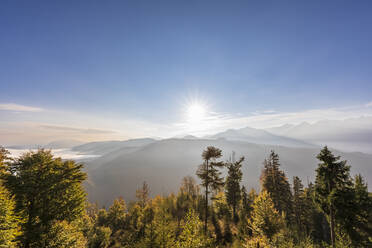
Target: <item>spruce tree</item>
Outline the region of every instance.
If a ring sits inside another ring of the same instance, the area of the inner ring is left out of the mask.
[[[205,213],[204,228],[204,232],[207,233],[208,217],[208,201],[209,193],[214,192],[220,189],[223,185],[223,179],[221,176],[221,172],[217,169],[224,166],[224,163],[220,161],[215,161],[222,156],[222,151],[216,147],[210,146],[203,151],[202,156],[204,162],[199,167],[197,172],[197,176],[201,179],[205,192]]]
[[[60,158],[54,158],[50,151],[41,149],[36,152],[28,152],[7,166],[8,173],[5,178],[5,184],[15,197],[17,213],[21,215],[25,221],[21,226],[24,234],[22,236],[22,246],[26,248],[32,247],[40,240],[42,235],[49,232],[53,222],[58,220],[71,222],[82,216],[85,206],[86,195],[82,186],[82,182],[86,179],[86,175],[82,170],[83,165],[77,164],[73,161],[64,161]]]
[[[346,161],[340,161],[340,156],[334,156],[326,145],[317,156],[320,161],[316,170],[315,192],[316,194],[315,200],[320,208],[327,217],[330,225],[330,234],[332,247],[335,247],[335,240],[336,216],[344,210],[342,206],[345,198],[344,197],[348,192],[352,184],[349,172],[350,168],[346,163]]]
[[[300,237],[300,238],[304,238],[306,235],[305,236],[305,231],[306,211],[307,211],[306,207],[306,203],[303,186],[301,180],[296,176],[294,177],[293,178],[293,213],[296,226],[296,230]]]
[[[264,168],[260,177],[261,183],[261,187],[263,191],[267,191],[270,195],[276,209],[280,212],[284,212],[288,221],[290,221],[292,212],[292,196],[291,192],[290,185],[284,171],[280,170],[279,156],[273,151],[270,152],[269,158],[264,160]]]
[[[354,247],[372,247],[372,223],[369,222],[372,216],[372,198],[368,194],[368,187],[363,178],[360,174],[355,176],[354,182],[351,194],[343,194],[350,197],[343,200],[343,205],[344,209],[338,217],[340,220],[340,224],[344,229],[349,236]],[[345,203],[350,203],[346,207]]]
[[[227,176],[225,185],[226,189],[226,195],[227,203],[232,207],[233,211],[233,218],[236,223],[237,221],[236,209],[241,199],[241,192],[240,183],[242,179],[242,173],[241,169],[243,160],[244,162],[244,157],[240,157],[239,161],[235,161],[229,162],[225,165],[228,169],[228,174]]]

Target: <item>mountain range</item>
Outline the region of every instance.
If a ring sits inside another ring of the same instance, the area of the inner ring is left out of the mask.
[[[120,141],[93,142],[74,147],[73,150],[84,154],[99,154],[100,157],[86,162],[85,168],[89,176],[86,186],[91,201],[108,206],[117,197],[121,196],[128,200],[134,200],[136,190],[144,180],[150,185],[152,195],[165,193],[176,192],[183,177],[190,175],[196,178],[195,173],[198,167],[202,162],[201,153],[208,146],[215,146],[223,150],[223,160],[228,160],[234,151],[237,157],[244,156],[245,160],[243,168],[243,184],[249,187],[259,188],[259,178],[264,160],[272,149],[279,154],[282,168],[291,182],[293,176],[299,176],[305,185],[309,182],[314,181],[316,167],[318,162],[316,156],[320,150],[322,145],[329,145],[335,154],[339,155],[351,165],[351,175],[360,173],[365,177],[367,182],[372,182],[372,154],[367,153],[372,145],[372,132],[368,126],[358,128],[353,124],[353,120],[343,121],[343,126],[339,125],[339,121],[326,121],[312,124],[306,123],[295,125],[288,125],[264,130],[251,128],[231,129],[216,134],[198,138],[190,135],[181,138],[159,139],[139,139]],[[363,148],[360,152],[356,152],[358,147]],[[350,149],[340,149],[344,147]]]
[[[372,182],[372,132],[372,117],[360,117],[362,118],[339,121],[323,121],[315,123],[302,123],[295,125],[284,125],[279,127],[263,129],[257,129],[249,127],[238,129],[229,129],[223,132],[201,137],[197,137],[190,135],[176,138],[164,139],[154,139],[148,138],[119,141],[107,141],[93,142],[82,144],[78,141],[55,141],[43,146],[51,149],[64,148],[76,154],[80,154],[89,178],[85,184],[88,194],[89,200],[106,206],[110,205],[115,198],[122,196],[126,201],[135,200],[135,192],[145,180],[150,185],[152,195],[174,192],[178,190],[182,177],[190,175],[196,178],[195,173],[198,167],[202,162],[201,153],[208,146],[215,146],[223,150],[223,160],[229,159],[234,151],[237,159],[240,155],[245,157],[243,168],[243,184],[249,187],[259,188],[259,178],[264,160],[272,150],[279,154],[282,169],[286,172],[287,177],[291,181],[293,176],[299,176],[305,185],[309,182],[314,181],[315,171],[318,162],[316,156],[323,145],[328,145],[336,155],[340,155],[343,160],[347,160],[351,168],[351,175],[361,173],[365,178],[367,182]],[[85,161],[83,155],[87,155]]]

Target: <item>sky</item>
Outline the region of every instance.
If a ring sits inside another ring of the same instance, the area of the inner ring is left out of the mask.
[[[218,1],[78,1],[18,1],[5,0],[0,2],[0,143],[9,144],[41,143],[64,138],[88,141],[145,137],[169,137],[185,134],[203,135],[225,129],[249,126],[260,128],[305,121],[313,122],[324,119],[341,119],[372,115],[372,31],[372,2],[368,0],[352,1]]]

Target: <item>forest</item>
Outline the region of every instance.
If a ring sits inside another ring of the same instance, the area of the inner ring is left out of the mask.
[[[244,157],[236,158],[233,153],[227,161],[222,160],[222,151],[216,147],[210,146],[201,151],[200,165],[195,165],[195,177],[185,175],[178,191],[167,195],[150,196],[151,186],[144,182],[136,192],[136,201],[127,202],[122,198],[117,198],[111,206],[102,207],[97,204],[88,202],[83,183],[87,178],[82,164],[52,156],[52,151],[43,149],[28,152],[17,158],[11,158],[6,148],[0,148],[0,247],[48,248],[71,247],[105,248],[110,247],[147,247],[158,248],[175,247],[179,248],[230,247],[260,248],[269,247],[338,247],[372,247],[372,196],[362,175],[351,175],[349,164],[326,147],[322,148],[317,156],[319,162],[315,174],[315,181],[304,184],[299,177],[287,178],[285,171],[281,170],[279,154],[273,151],[264,159],[260,179],[260,190],[248,189],[242,184],[243,173],[241,169],[245,161]]]

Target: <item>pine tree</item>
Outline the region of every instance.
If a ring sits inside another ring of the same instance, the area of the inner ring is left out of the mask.
[[[203,160],[204,160],[203,164],[199,166],[199,168],[197,172],[197,176],[201,179],[203,188],[205,189],[205,213],[204,228],[204,232],[207,233],[208,217],[208,201],[209,193],[214,192],[220,189],[223,185],[223,179],[221,176],[221,172],[217,169],[224,166],[224,162],[215,161],[222,156],[222,151],[219,149],[212,146],[208,146],[206,150],[203,151],[202,156]]]
[[[284,212],[286,215],[287,221],[291,221],[292,207],[292,196],[291,192],[290,185],[284,171],[280,170],[279,156],[272,150],[268,159],[264,161],[264,168],[260,177],[261,183],[261,187],[263,191],[267,191],[270,195],[276,209],[280,212]]]
[[[22,225],[23,234],[22,239],[23,247],[28,248],[38,241],[44,233],[48,233],[52,222],[58,220],[65,220],[69,222],[81,217],[84,211],[86,196],[82,184],[87,175],[81,171],[83,166],[72,161],[64,161],[60,158],[54,158],[50,151],[41,149],[36,152],[30,152],[25,154],[7,166],[8,173],[5,179],[5,184],[15,197],[17,213],[21,214],[25,221]]]
[[[336,218],[337,212],[342,213],[343,207],[342,207],[345,194],[347,194],[352,183],[349,172],[350,168],[346,163],[346,161],[340,161],[340,156],[334,156],[330,150],[325,146],[317,156],[321,163],[319,163],[316,173],[315,189],[316,195],[315,200],[323,212],[328,218],[330,226],[331,245],[335,248],[335,243],[336,235],[335,237]]]
[[[241,199],[241,192],[240,183],[242,179],[242,173],[241,169],[243,160],[244,162],[244,157],[240,157],[239,161],[233,161],[226,164],[226,165],[228,169],[228,176],[227,176],[225,185],[226,189],[226,195],[227,203],[232,207],[233,211],[233,218],[236,224],[237,220],[236,209]]]

